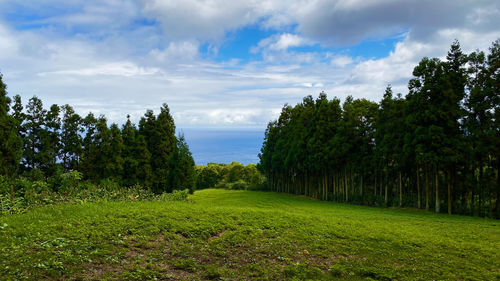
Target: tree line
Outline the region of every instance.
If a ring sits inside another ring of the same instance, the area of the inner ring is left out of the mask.
[[[175,137],[175,125],[167,104],[163,104],[158,115],[151,110],[147,110],[144,116],[140,119],[138,127],[130,121],[130,115],[121,127],[114,123],[109,126],[105,115],[96,116],[91,112],[83,117],[76,113],[73,107],[67,104],[62,106],[55,104],[47,109],[43,107],[42,100],[34,95],[24,107],[19,94],[10,99],[7,95],[6,86],[0,73],[0,175],[11,177],[21,176],[36,180],[56,178],[63,173],[78,171],[82,173],[84,179],[98,184],[101,180],[112,180],[124,186],[140,185],[157,193],[188,189],[192,192],[195,187],[196,176],[193,157],[183,136]]]
[[[285,104],[278,119],[269,123],[261,150],[259,167],[267,177],[270,188],[275,191],[301,194],[325,200],[384,206],[412,207],[440,212],[496,217],[500,216],[500,39],[492,43],[487,54],[480,50],[467,54],[463,52],[457,40],[452,44],[445,61],[435,58],[423,58],[413,70],[413,77],[408,84],[408,95],[394,94],[389,85],[386,90],[381,101],[377,103],[363,99],[353,99],[350,95],[342,104],[338,98],[328,99],[323,91],[315,101],[310,95],[294,107]]]

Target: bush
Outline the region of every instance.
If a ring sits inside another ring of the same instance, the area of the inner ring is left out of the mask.
[[[60,174],[58,177],[60,181],[60,185],[59,190],[64,190],[69,189],[74,187],[78,187],[79,182],[82,178],[83,177],[82,173],[72,170],[67,173]]]
[[[228,189],[237,190],[246,190],[249,186],[249,184],[243,180],[241,179],[235,182],[231,183],[228,184]]]
[[[24,198],[20,197],[16,197],[12,199],[9,195],[0,194],[0,215],[5,214],[24,213],[28,209],[24,201]]]
[[[60,183],[56,191],[51,188],[52,185],[44,181],[36,180],[35,182],[25,178],[20,178],[13,180],[9,180],[4,177],[0,177],[0,215],[5,214],[10,214],[23,213],[32,208],[39,206],[61,203],[78,203],[104,201],[186,201],[189,194],[189,190],[176,190],[171,193],[165,193],[157,195],[139,185],[136,185],[128,188],[119,186],[116,182],[109,180],[101,181],[100,185],[95,185],[88,181],[80,183],[81,177],[81,173],[74,171],[70,171],[69,173],[58,175]]]
[[[184,189],[186,190],[178,191],[180,190],[175,190],[171,193],[162,193],[162,194],[155,197],[155,201],[183,201],[187,200],[189,193],[189,189]]]

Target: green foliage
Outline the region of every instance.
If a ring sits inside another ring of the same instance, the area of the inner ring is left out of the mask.
[[[57,184],[40,180],[32,180],[22,177],[15,179],[10,179],[0,176],[0,214],[8,214],[23,213],[30,209],[46,205],[65,203],[79,203],[105,201],[186,201],[190,190],[176,190],[172,193],[155,194],[139,185],[135,185],[130,187],[121,187],[118,182],[108,179],[102,180],[99,185],[94,184],[88,181],[82,183],[83,174],[77,171],[71,171],[60,175],[58,175]]]
[[[220,188],[240,190],[265,190],[266,188],[265,178],[260,171],[258,171],[257,166],[253,164],[249,164],[245,166],[242,164],[237,162],[233,162],[230,164],[224,164],[210,163],[205,166],[196,166],[197,181],[196,183],[197,189],[212,188]]]
[[[163,193],[154,198],[159,201],[183,201],[187,200],[188,196],[191,192],[191,190],[187,189],[183,190],[175,190],[171,193]]]
[[[167,183],[168,187],[168,191],[177,190],[181,190],[188,189],[192,194],[195,188],[196,182],[196,178],[195,163],[188,146],[185,140],[183,135],[179,135],[176,146],[172,155],[169,161],[169,166],[171,167],[168,172]]]
[[[151,162],[152,187],[155,192],[160,193],[168,190],[168,182],[167,180],[169,169],[174,168],[170,160],[176,148],[177,140],[175,136],[175,125],[168,106],[167,104],[163,104],[157,117],[153,113],[152,111],[147,111],[144,117],[140,119],[139,128],[139,133],[145,137],[148,149],[151,154],[150,164]]]
[[[16,119],[8,114],[10,107],[10,98],[7,97],[6,85],[3,81],[3,77],[0,72],[0,175],[13,175],[17,173],[18,169],[18,164],[22,154],[22,141],[17,132],[18,126]]]
[[[82,139],[80,133],[82,129],[81,126],[81,117],[77,114],[71,106],[66,104],[67,105],[62,106],[62,112],[61,137],[61,154],[60,159],[62,162],[63,167],[63,171],[67,172],[68,171],[77,169],[78,165],[79,159],[82,153]]]
[[[78,204],[60,204],[33,209],[19,215],[0,215],[0,279],[13,280],[72,279],[118,280],[258,280],[497,280],[500,266],[499,240],[500,228],[495,220],[398,209],[384,209],[325,202],[280,193],[218,190],[198,190],[186,200],[165,203],[152,200],[140,201],[136,200],[85,202]]]
[[[77,171],[72,170],[67,173],[62,174],[59,176],[60,182],[60,189],[62,190],[66,190],[72,188],[78,187],[79,183],[79,181],[83,179],[83,174]]]

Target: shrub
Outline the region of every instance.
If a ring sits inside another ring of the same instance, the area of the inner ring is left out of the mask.
[[[74,187],[78,187],[79,182],[82,178],[83,177],[82,173],[72,170],[67,173],[63,173],[58,176],[60,180],[60,185],[59,189],[65,190]]]
[[[189,190],[187,189],[184,190],[180,191],[179,190],[175,190],[171,193],[162,193],[162,194],[155,197],[155,200],[158,201],[186,201],[189,194]]]
[[[237,181],[232,183],[228,184],[228,189],[237,190],[246,190],[249,186],[249,184],[243,180],[241,180],[241,179]]]
[[[165,193],[157,195],[139,185],[135,185],[131,187],[121,187],[117,183],[110,180],[101,181],[100,185],[95,185],[88,181],[80,183],[81,177],[81,173],[73,170],[68,173],[59,175],[60,184],[57,191],[54,191],[49,183],[40,180],[32,181],[26,178],[20,178],[10,181],[4,177],[0,177],[0,215],[7,214],[23,213],[32,208],[39,206],[61,203],[78,203],[104,201],[186,201],[189,194],[189,190],[175,190],[171,193]]]

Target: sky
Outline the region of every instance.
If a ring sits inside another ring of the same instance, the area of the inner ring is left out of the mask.
[[[500,38],[500,1],[494,0],[271,0],[262,1],[212,0],[108,0],[102,1],[0,0],[0,67],[10,95],[20,94],[25,102],[34,95],[42,99],[46,107],[53,103],[73,105],[82,116],[90,111],[107,116],[110,122],[124,123],[128,113],[136,123],[148,108],[157,111],[164,102],[168,104],[178,128],[264,129],[269,121],[276,118],[284,104],[297,104],[306,95],[316,96],[322,91],[342,99],[349,95],[379,101],[387,85],[391,84],[395,92],[405,93],[413,68],[423,56],[444,58],[452,42],[458,38],[464,51],[487,50],[493,41]]]

